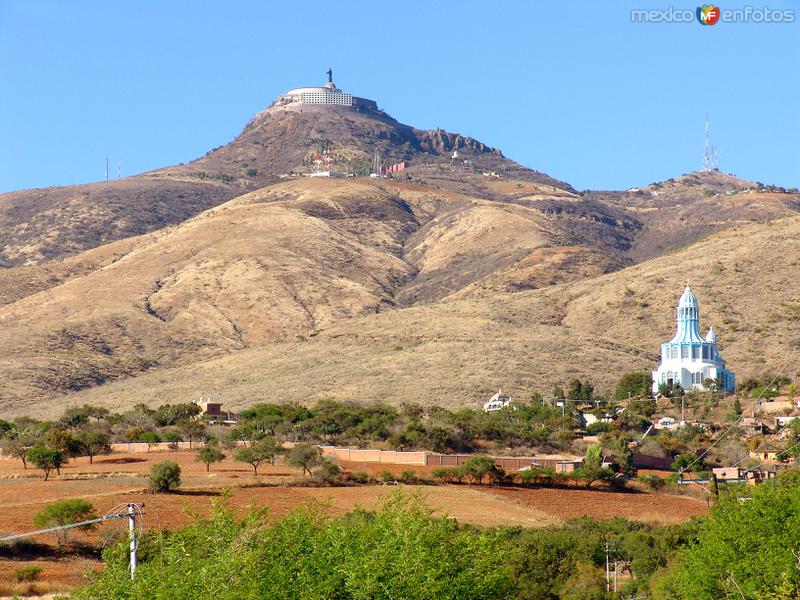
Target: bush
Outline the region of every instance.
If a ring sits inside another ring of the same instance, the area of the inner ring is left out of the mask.
[[[352,473],[350,477],[353,482],[363,484],[369,483],[370,479],[370,475],[366,472],[362,471],[357,471]]]
[[[642,483],[651,489],[655,491],[659,490],[664,488],[666,484],[665,480],[659,476],[654,474],[642,474],[637,477],[637,481]]]
[[[95,518],[94,507],[90,502],[79,498],[75,498],[57,502],[49,505],[33,517],[33,525],[41,529],[51,527],[67,525]],[[67,544],[69,529],[55,531],[57,544],[60,548]],[[81,526],[80,529],[88,530],[94,528],[93,524]]]
[[[166,493],[174,491],[180,486],[181,482],[180,476],[181,472],[180,466],[171,461],[166,461],[152,465],[150,470],[149,483],[150,490],[161,493]]]
[[[600,421],[596,421],[588,425],[586,429],[587,433],[591,435],[596,435],[607,432],[611,430],[611,425],[608,423]]]
[[[36,581],[39,577],[42,571],[41,567],[31,565],[16,570],[11,573],[12,579],[18,583],[30,583]]]
[[[391,472],[387,470],[382,470],[379,475],[382,481],[388,483],[397,481],[397,477]]]

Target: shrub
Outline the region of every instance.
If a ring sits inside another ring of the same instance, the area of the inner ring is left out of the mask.
[[[94,507],[90,502],[79,498],[75,498],[57,502],[49,505],[33,517],[33,525],[40,529],[71,524],[95,518]],[[69,530],[65,529],[54,532],[59,549],[67,543]],[[80,529],[88,530],[94,528],[93,524],[81,526]]]
[[[397,477],[391,472],[387,470],[382,470],[379,475],[382,481],[385,482],[393,482],[397,481]]]
[[[323,459],[320,464],[315,473],[320,479],[326,482],[331,482],[335,480],[341,472],[341,468],[337,464],[332,461],[327,459]]]
[[[150,489],[156,492],[163,493],[172,492],[180,486],[181,482],[180,476],[181,472],[180,466],[170,460],[152,465],[150,470],[149,483]]]
[[[611,425],[608,423],[600,421],[596,421],[588,425],[586,429],[588,434],[595,435],[607,432],[611,430]]]
[[[41,567],[32,565],[15,570],[11,574],[12,579],[18,583],[30,583],[36,581],[39,577],[42,571]]]
[[[352,481],[357,483],[364,484],[369,483],[370,477],[368,473],[363,471],[357,471],[352,473],[350,477]]]
[[[665,480],[659,476],[654,474],[642,474],[637,477],[637,481],[642,483],[651,489],[655,491],[662,489],[666,484]]]
[[[410,469],[405,469],[401,474],[399,478],[402,483],[409,484],[414,484],[419,482],[419,478],[415,472]]]

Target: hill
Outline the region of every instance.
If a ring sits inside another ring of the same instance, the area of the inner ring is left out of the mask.
[[[687,271],[698,275],[691,281],[701,303],[702,326],[712,324],[719,333],[722,353],[740,378],[776,369],[800,347],[796,271],[800,228],[800,216],[766,224],[754,224],[715,234],[683,250],[611,273],[540,289],[514,293],[475,295],[342,320],[321,331],[169,369],[156,369],[142,375],[64,397],[58,404],[89,402],[119,407],[141,401],[153,404],[189,399],[204,391],[222,391],[232,408],[262,400],[305,400],[326,395],[346,399],[431,403],[455,406],[482,400],[497,385],[517,395],[537,389],[546,393],[553,383],[563,383],[574,376],[592,378],[601,390],[610,391],[621,373],[638,369],[651,370],[657,362],[658,344],[673,335],[674,307]],[[25,406],[6,402],[9,412],[45,412],[53,406],[38,402]]]
[[[153,231],[176,224],[239,195],[278,181],[281,175],[311,171],[311,161],[322,147],[329,149],[333,158],[332,168],[367,175],[375,150],[381,151],[385,165],[398,161],[412,161],[416,168],[406,175],[421,183],[430,178],[439,187],[480,195],[480,189],[464,184],[462,174],[487,170],[520,180],[542,183],[569,192],[574,191],[569,185],[505,159],[501,152],[471,138],[440,130],[424,131],[400,123],[380,110],[340,111],[331,109],[322,111],[288,112],[263,111],[254,117],[234,140],[189,163],[118,180],[74,186],[19,191],[0,195],[0,268],[40,264],[64,258],[109,242]],[[461,153],[461,159],[453,164],[452,151]]]

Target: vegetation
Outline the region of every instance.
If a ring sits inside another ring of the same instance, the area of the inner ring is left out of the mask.
[[[724,597],[765,598],[777,600],[796,599],[800,593],[800,572],[798,568],[796,532],[800,517],[800,473],[794,472],[781,477],[774,483],[764,484],[751,488],[727,487],[727,493],[722,493],[709,519],[703,521],[695,543],[683,549],[665,575],[656,582],[653,599],[660,600],[709,600]]]
[[[11,578],[18,583],[30,583],[36,581],[39,577],[42,571],[41,567],[33,565],[29,565],[16,570],[11,573]]]
[[[240,448],[235,455],[235,460],[249,464],[253,467],[256,477],[258,474],[258,467],[262,464],[268,462],[273,464],[278,451],[278,447],[274,440],[269,438],[263,438],[252,443],[251,446]]]
[[[149,481],[149,485],[150,489],[156,492],[163,493],[173,492],[180,486],[181,480],[180,478],[181,472],[180,466],[171,461],[165,461],[152,465],[150,470]]]
[[[42,529],[71,524],[96,518],[93,505],[86,500],[75,498],[61,501],[51,504],[34,516],[33,521],[35,527]],[[58,547],[62,548],[68,540],[69,529],[55,531]],[[85,530],[92,529],[95,525],[90,524],[79,527]]]
[[[604,521],[578,519],[563,526],[532,529],[509,528],[489,529],[461,525],[451,519],[434,515],[417,497],[395,493],[375,512],[357,510],[339,517],[329,516],[319,506],[299,509],[271,524],[266,513],[256,510],[240,521],[223,503],[215,502],[213,515],[175,533],[148,533],[141,542],[138,575],[132,582],[127,569],[127,545],[122,543],[104,551],[106,566],[88,586],[75,592],[75,598],[176,598],[180,597],[338,599],[365,598],[517,598],[533,600],[607,598],[603,573],[606,542],[613,550],[610,559],[619,561],[627,573],[623,589],[625,596],[649,593],[654,573],[661,575],[677,549],[696,540],[698,525],[694,521],[681,526],[651,527],[619,519]]]
[[[28,451],[26,459],[44,472],[44,480],[47,481],[52,470],[59,472],[61,467],[66,463],[67,459],[64,453],[60,450],[46,447],[42,445],[36,445]]]
[[[205,464],[207,472],[209,472],[211,464],[224,460],[225,456],[224,452],[213,446],[204,446],[197,451],[196,460]]]

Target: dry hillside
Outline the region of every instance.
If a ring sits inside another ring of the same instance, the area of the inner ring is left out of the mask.
[[[687,271],[697,274],[691,281],[700,301],[702,326],[713,324],[720,335],[721,351],[740,378],[776,368],[800,349],[800,281],[795,275],[800,264],[800,216],[772,223],[739,227],[714,235],[676,253],[611,273],[537,290],[503,294],[481,294],[343,320],[313,335],[246,349],[231,355],[169,369],[161,369],[62,398],[58,404],[90,402],[119,407],[141,401],[155,404],[192,398],[202,391],[222,391],[232,407],[273,399],[305,400],[325,395],[363,400],[411,401],[456,406],[482,399],[497,385],[521,395],[536,389],[546,392],[553,383],[562,383],[573,376],[590,377],[608,392],[622,372],[655,367],[659,343],[672,335],[675,304]],[[38,403],[19,410],[47,412],[54,406]],[[8,411],[17,412],[17,405],[6,404]]]

